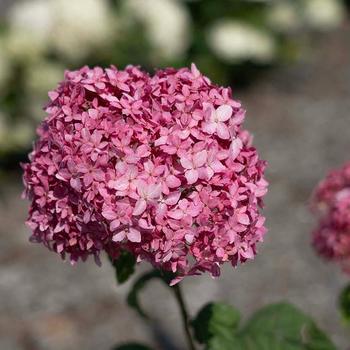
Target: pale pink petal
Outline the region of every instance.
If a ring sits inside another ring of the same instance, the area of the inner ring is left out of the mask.
[[[71,178],[70,180],[70,184],[72,188],[79,192],[81,191],[81,187],[82,187],[80,179],[76,178]]]
[[[167,205],[163,203],[161,203],[157,206],[156,210],[156,214],[158,218],[162,218],[165,214],[167,211]]]
[[[123,229],[123,231],[121,231],[115,235],[113,236],[112,241],[117,242],[119,242],[125,239],[126,237],[126,233]]]
[[[234,160],[236,159],[240,152],[243,147],[243,144],[240,138],[237,137],[237,138],[232,141],[230,147],[229,154],[231,159]]]
[[[139,231],[131,227],[130,226],[129,231],[127,234],[127,238],[132,242],[137,242],[135,243],[141,242],[141,235]]]
[[[225,140],[230,138],[230,135],[228,127],[224,123],[220,122],[217,125],[217,130],[216,130],[218,135],[221,139],[225,139]]]
[[[87,187],[93,182],[93,175],[92,177],[91,173],[86,173],[83,178],[84,185]]]
[[[185,176],[188,183],[188,184],[192,184],[196,182],[198,179],[198,171],[193,169],[191,170],[186,171]]]
[[[128,179],[124,178],[119,178],[121,179],[113,180],[109,181],[108,185],[109,187],[114,189],[118,191],[123,191],[127,189],[129,185],[129,183]]]
[[[221,161],[215,160],[210,164],[210,168],[214,170],[214,172],[222,172],[226,170],[226,167],[220,162]]]
[[[188,244],[192,244],[194,239],[194,235],[192,234],[186,234],[185,237],[185,239]]]
[[[237,219],[238,222],[244,225],[249,225],[250,221],[249,216],[247,214],[241,213],[242,214],[238,214]]]
[[[115,231],[120,225],[120,220],[118,219],[114,220],[113,220],[110,225],[110,229],[111,231]]]
[[[193,167],[192,161],[188,158],[186,157],[182,157],[181,159],[180,157],[180,162],[182,166],[186,169],[192,169]]]
[[[209,180],[214,176],[214,172],[212,168],[211,167],[208,167],[199,169],[200,170],[200,174],[203,176],[200,176]],[[205,174],[202,175],[202,171],[203,173],[205,170]]]
[[[216,114],[218,121],[224,122],[228,120],[232,115],[232,113],[233,111],[231,106],[229,105],[222,105],[216,110]]]
[[[169,188],[177,188],[181,185],[181,181],[176,177],[173,175],[168,175],[166,179],[166,183]]]
[[[136,151],[137,156],[142,157],[140,158],[146,157],[150,155],[149,147],[146,145],[142,145],[138,147]]]
[[[117,218],[117,213],[113,210],[109,208],[107,208],[102,211],[102,216],[108,220],[113,220]]]
[[[207,122],[202,124],[202,130],[207,133],[209,134],[213,134],[216,131],[217,127],[217,123],[215,122]]]
[[[165,203],[168,205],[175,205],[178,201],[181,195],[181,192],[173,192],[169,194],[165,200]]]
[[[225,253],[224,249],[220,247],[216,250],[216,253],[217,257],[222,258],[224,257]]]
[[[202,150],[193,156],[193,163],[195,168],[198,168],[202,166],[206,163],[207,159],[207,152],[206,150]]]
[[[187,199],[183,199],[179,201],[178,205],[181,210],[185,212],[189,204],[189,203]]]
[[[231,120],[230,122],[235,125],[243,124],[241,123],[244,121],[245,117],[245,110],[239,110],[241,111],[237,112]]]
[[[140,181],[137,181],[137,190],[140,195],[140,196],[145,197],[147,197],[148,191],[148,186],[146,182],[142,180],[138,180]]]
[[[169,137],[166,136],[161,136],[161,137],[156,140],[155,139],[154,145],[156,146],[165,145],[167,141],[167,139]]]
[[[174,219],[179,220],[183,218],[184,214],[182,210],[177,209],[169,212],[168,211],[168,216]]]
[[[133,215],[136,216],[140,215],[146,210],[147,204],[145,200],[143,199],[139,199],[136,203],[135,207],[133,211]]]
[[[161,183],[157,184],[153,184],[148,186],[148,198],[151,199],[156,199],[160,197],[162,191],[162,187]]]

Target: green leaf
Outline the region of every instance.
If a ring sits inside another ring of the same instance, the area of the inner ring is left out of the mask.
[[[170,282],[174,278],[174,274],[164,272],[159,270],[153,270],[144,274],[136,280],[129,293],[127,299],[128,304],[138,312],[143,318],[148,318],[147,314],[143,310],[140,303],[139,298],[139,294],[140,292],[150,280],[155,279],[159,279],[163,281],[168,287]]]
[[[253,315],[249,321],[242,327],[238,329],[239,316],[236,310],[224,304],[210,304],[202,309],[192,324],[194,328],[196,337],[199,341],[206,344],[206,350],[336,350],[330,339],[318,328],[313,320],[295,307],[286,303],[279,303],[266,306]]]
[[[141,344],[135,343],[129,343],[127,344],[123,344],[112,349],[115,350],[153,350],[147,346]]]
[[[231,338],[235,330],[238,326],[240,318],[239,312],[231,306],[227,304],[221,303],[209,303],[199,312],[197,316],[192,322],[196,339],[201,343],[206,343],[214,336],[218,336],[222,339],[227,339]]]
[[[350,284],[344,288],[341,293],[339,299],[339,305],[341,313],[344,319],[347,323],[350,323]]]
[[[121,284],[127,281],[129,277],[133,274],[135,270],[136,260],[132,253],[128,251],[124,250],[116,260],[112,261],[111,262],[115,269],[116,277],[117,281]]]
[[[318,328],[313,320],[291,304],[282,303],[265,306],[253,316],[240,333],[242,337],[251,342],[261,349],[295,350],[299,349],[316,350],[335,350],[335,347],[327,336]]]

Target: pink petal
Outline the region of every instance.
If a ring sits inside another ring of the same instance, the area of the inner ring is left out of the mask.
[[[193,169],[191,170],[186,171],[185,176],[188,183],[188,184],[192,184],[196,182],[198,179],[198,171]]]
[[[217,131],[216,129],[218,136],[222,139],[229,139],[230,137],[230,135],[228,127],[224,123],[220,122],[217,125]]]
[[[181,195],[181,193],[179,192],[173,192],[169,194],[165,200],[165,204],[170,205],[175,205],[178,201]]]
[[[207,159],[207,151],[205,150],[201,150],[203,151],[199,152],[193,156],[193,163],[195,168],[198,168],[202,166],[206,163]]]
[[[117,215],[117,213],[111,209],[109,208],[106,209],[102,211],[102,216],[108,220],[112,220],[116,219]]]
[[[147,197],[150,199],[156,199],[160,197],[162,189],[162,185],[160,183],[158,184],[153,184],[148,186]]]
[[[214,172],[221,172],[226,170],[225,166],[219,161],[217,160],[215,160],[210,164],[210,168],[214,170]]]
[[[129,183],[128,179],[124,178],[119,178],[121,179],[113,180],[109,181],[108,185],[109,187],[114,189],[118,191],[123,191],[127,189],[129,185]]]
[[[240,138],[238,137],[232,141],[230,147],[229,151],[230,157],[233,160],[235,160],[239,154],[242,148],[243,148],[243,144]]]
[[[224,249],[220,247],[216,250],[216,253],[217,257],[221,258],[224,257],[225,253]]]
[[[130,226],[129,231],[127,235],[127,238],[132,242],[141,242],[141,235],[139,231],[131,227]]]
[[[178,220],[182,219],[184,215],[183,211],[176,209],[178,210],[174,210],[170,212],[169,211],[167,215],[172,218]]]
[[[208,168],[203,168],[199,169],[201,174],[203,178],[205,178],[209,180],[214,176],[214,172],[212,168],[210,167],[206,167]],[[205,170],[205,174],[202,174],[202,172],[204,172]]]
[[[207,133],[209,134],[213,134],[216,130],[217,126],[217,123],[213,122],[207,122],[202,124],[202,130]]]
[[[87,187],[93,182],[93,175],[92,177],[91,173],[86,173],[83,178],[84,185]]]
[[[120,232],[113,236],[112,241],[117,242],[119,242],[125,239],[126,235],[126,233],[124,230]]]
[[[250,222],[249,216],[247,214],[241,213],[243,214],[239,214],[237,218],[237,221],[242,224],[244,225],[248,225]]]
[[[80,179],[76,178],[71,178],[70,183],[71,187],[77,191],[79,192],[81,191],[81,187],[82,187]]]
[[[169,188],[177,188],[181,185],[181,181],[176,177],[173,175],[169,175],[166,179],[166,183]]]
[[[114,220],[113,220],[110,225],[110,229],[111,231],[115,231],[120,225],[120,220],[118,219]]]
[[[186,169],[192,169],[193,167],[192,161],[190,161],[190,159],[186,157],[182,157],[181,159],[180,157],[180,162],[182,166]]]
[[[150,153],[149,149],[147,145],[142,145],[137,148],[136,153],[139,157],[144,158],[142,157],[146,157],[151,154]]]
[[[216,115],[218,120],[222,122],[227,121],[231,116],[233,111],[231,106],[229,105],[221,105],[216,111]]]
[[[51,100],[52,101],[53,101],[59,97],[59,94],[55,91],[50,91],[49,90],[48,95]]]
[[[156,146],[165,145],[167,141],[167,139],[169,137],[166,136],[161,136],[161,137],[156,140],[155,139],[154,145]]]
[[[192,234],[186,234],[185,237],[185,239],[188,244],[192,244],[194,239],[194,235]]]
[[[133,215],[136,216],[140,215],[146,210],[147,204],[145,200],[143,199],[139,199],[136,203],[135,207],[133,211]]]
[[[143,180],[139,180],[138,182],[137,180],[137,190],[140,196],[145,197],[147,196],[148,192],[148,187],[147,183]]]

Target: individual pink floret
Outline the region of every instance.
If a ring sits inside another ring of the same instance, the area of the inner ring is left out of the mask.
[[[147,260],[156,267],[176,273],[178,282],[183,276],[207,271],[218,277],[222,263],[229,262],[234,266],[255,256],[257,243],[262,241],[266,231],[260,209],[268,185],[264,178],[265,162],[260,159],[247,131],[242,129],[245,113],[238,101],[233,100],[231,90],[212,84],[193,64],[191,68],[158,70],[153,77],[133,66],[120,70],[113,66],[107,69],[85,67],[76,71],[68,71],[56,90],[49,93],[50,101],[46,108],[47,117],[38,129],[38,139],[30,156],[30,162],[24,165],[25,194],[31,201],[28,224],[32,231],[31,241],[40,242],[63,257],[68,256],[72,263],[93,255],[98,263],[100,254],[103,250],[116,259],[122,250],[128,250],[140,261]]]

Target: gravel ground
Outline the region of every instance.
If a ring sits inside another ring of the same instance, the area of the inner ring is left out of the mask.
[[[350,342],[350,332],[342,324],[336,309],[337,295],[348,279],[333,265],[325,263],[316,257],[310,246],[310,231],[314,223],[307,209],[307,200],[313,187],[329,168],[339,165],[348,158],[350,142],[349,134],[350,108],[350,29],[349,24],[336,33],[323,37],[322,42],[315,41],[310,49],[313,58],[301,64],[276,70],[248,91],[238,95],[248,109],[247,127],[255,134],[255,141],[263,157],[269,161],[268,177],[271,185],[266,204],[269,232],[256,260],[237,269],[225,268],[219,281],[206,276],[185,280],[184,285],[191,311],[195,312],[202,304],[214,298],[232,303],[247,315],[266,303],[282,300],[289,300],[313,316],[330,335],[341,350],[346,350]],[[148,328],[125,304],[124,300],[128,285],[116,288],[113,278],[113,272],[107,262],[99,269],[91,261],[73,268],[40,246],[27,244],[28,231],[24,226],[27,204],[19,199],[21,190],[20,179],[1,185],[0,210],[0,350],[33,350],[110,349],[112,344],[129,340],[144,341],[158,349],[163,348],[153,340],[155,334],[166,334],[180,349],[184,348],[177,310],[166,289],[156,282],[146,288],[143,299],[146,308],[156,313],[154,329]]]

